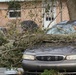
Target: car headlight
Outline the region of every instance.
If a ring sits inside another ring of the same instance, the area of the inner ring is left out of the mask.
[[[30,55],[24,54],[22,58],[28,60],[35,60],[35,56],[34,55]]]
[[[76,59],[76,55],[69,55],[65,58],[68,60],[75,60]]]

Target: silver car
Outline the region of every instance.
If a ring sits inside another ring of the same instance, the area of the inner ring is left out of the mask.
[[[48,70],[52,69],[59,70],[57,71],[64,72],[72,72],[70,73],[76,72],[76,48],[75,48],[71,46],[68,46],[64,47],[55,47],[43,48],[45,47],[31,50],[26,50],[23,55],[23,59],[22,64],[24,70],[27,74],[28,72],[31,73],[35,73],[44,71],[46,69],[50,69]]]
[[[55,47],[48,47],[46,48],[44,47],[36,49],[32,49],[32,50],[30,49],[26,50],[23,55],[23,59],[22,64],[23,68],[26,73],[39,73],[45,70],[46,69],[50,69],[48,70],[52,69],[57,70],[61,72],[65,72],[71,74],[71,73],[73,74],[75,73],[76,75],[76,48],[72,46],[67,46],[57,47],[53,46]],[[76,33],[76,21],[64,21],[66,22],[61,22],[55,25],[47,31],[47,34],[55,34],[53,35],[57,34],[55,35],[60,34],[69,34]]]
[[[76,20],[74,21],[64,21],[57,24],[50,28],[47,32],[47,34],[55,34],[53,35],[58,34],[69,34],[76,33]]]

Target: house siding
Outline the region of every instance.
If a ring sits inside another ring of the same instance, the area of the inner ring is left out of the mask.
[[[38,25],[39,26],[41,27],[42,25],[42,8],[40,8],[42,4],[40,3],[42,2],[38,2],[34,4],[29,2],[24,3],[26,4],[22,3],[23,7],[22,5],[23,10],[22,8],[21,13],[22,17],[21,15],[21,21],[27,20],[31,20],[35,21]],[[36,9],[35,7],[36,5]]]
[[[8,21],[7,14],[8,11],[6,10],[8,7],[6,3],[0,3],[0,26],[5,26]]]
[[[7,26],[9,23],[14,21],[19,22],[21,22],[27,20],[31,20],[35,21],[38,25],[40,27],[42,27],[42,16],[43,18],[42,8],[39,8],[43,5],[42,4],[40,1],[36,3],[35,4],[36,5],[34,7],[34,4],[33,4],[30,2],[24,2],[26,3],[22,2],[21,5],[21,9],[22,7],[21,12],[21,18],[17,19],[18,20],[16,21],[16,19],[10,19],[8,16],[8,9],[7,11],[8,7],[8,4],[4,2],[2,4],[0,1],[0,26]],[[67,6],[65,2],[63,0],[63,4],[62,15],[62,21],[67,20],[69,20],[69,18]],[[56,23],[57,23],[61,21],[61,15],[59,14],[56,19]],[[60,11],[60,6],[59,6],[57,7],[56,8],[56,16]],[[35,7],[36,6],[38,8],[35,8]],[[19,24],[20,23],[18,23],[18,24]]]
[[[42,24],[42,8],[40,8],[41,4],[41,2],[37,2],[35,5],[38,7],[36,9],[33,4],[30,3],[32,2],[27,2],[25,3],[21,3],[21,9],[22,7],[21,12],[21,18],[17,19],[12,19],[8,17],[8,9],[7,11],[8,7],[8,4],[6,3],[0,3],[0,26],[7,26],[9,23],[17,20],[19,22],[21,22],[27,20],[32,20],[36,22],[41,28]]]
[[[70,20],[70,19],[67,6],[65,0],[61,0],[63,1],[62,4],[62,21],[68,20],[66,21]],[[56,20],[56,24],[57,23],[61,22],[61,13],[57,16]],[[56,16],[61,10],[60,9],[60,4],[57,5],[59,5],[56,9],[56,14],[57,12]]]

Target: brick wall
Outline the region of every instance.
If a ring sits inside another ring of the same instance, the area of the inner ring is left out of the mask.
[[[0,26],[7,26],[12,20],[12,22],[15,21],[19,24],[18,22],[24,21],[27,20],[32,20],[36,22],[41,28],[42,26],[42,15],[43,17],[42,12],[42,8],[39,8],[42,6],[41,2],[34,3],[34,4],[30,2],[26,2],[24,3],[25,2],[21,3],[21,9],[22,7],[21,12],[21,18],[19,19],[10,19],[8,16],[8,10],[5,9],[8,9],[8,7],[7,3],[0,3],[0,9],[4,9],[4,10],[0,10]],[[62,14],[62,20],[64,21],[65,20],[69,20],[69,18],[67,6],[65,2],[65,0],[62,5],[63,5]],[[56,23],[60,22],[61,20],[61,16],[60,13],[56,19]],[[56,8],[56,16],[60,11],[60,6],[59,6],[57,7]],[[33,8],[36,6],[38,8]]]

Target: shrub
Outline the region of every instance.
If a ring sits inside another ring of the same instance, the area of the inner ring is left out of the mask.
[[[38,26],[34,21],[30,20],[25,20],[27,21],[23,21],[21,24],[21,28],[22,26],[23,31],[33,31],[39,28],[38,27]]]
[[[0,31],[0,47],[3,43],[4,44],[8,42],[4,34]]]
[[[44,70],[44,72],[40,74],[43,75],[62,75],[60,74],[59,73],[59,72],[55,70]]]

